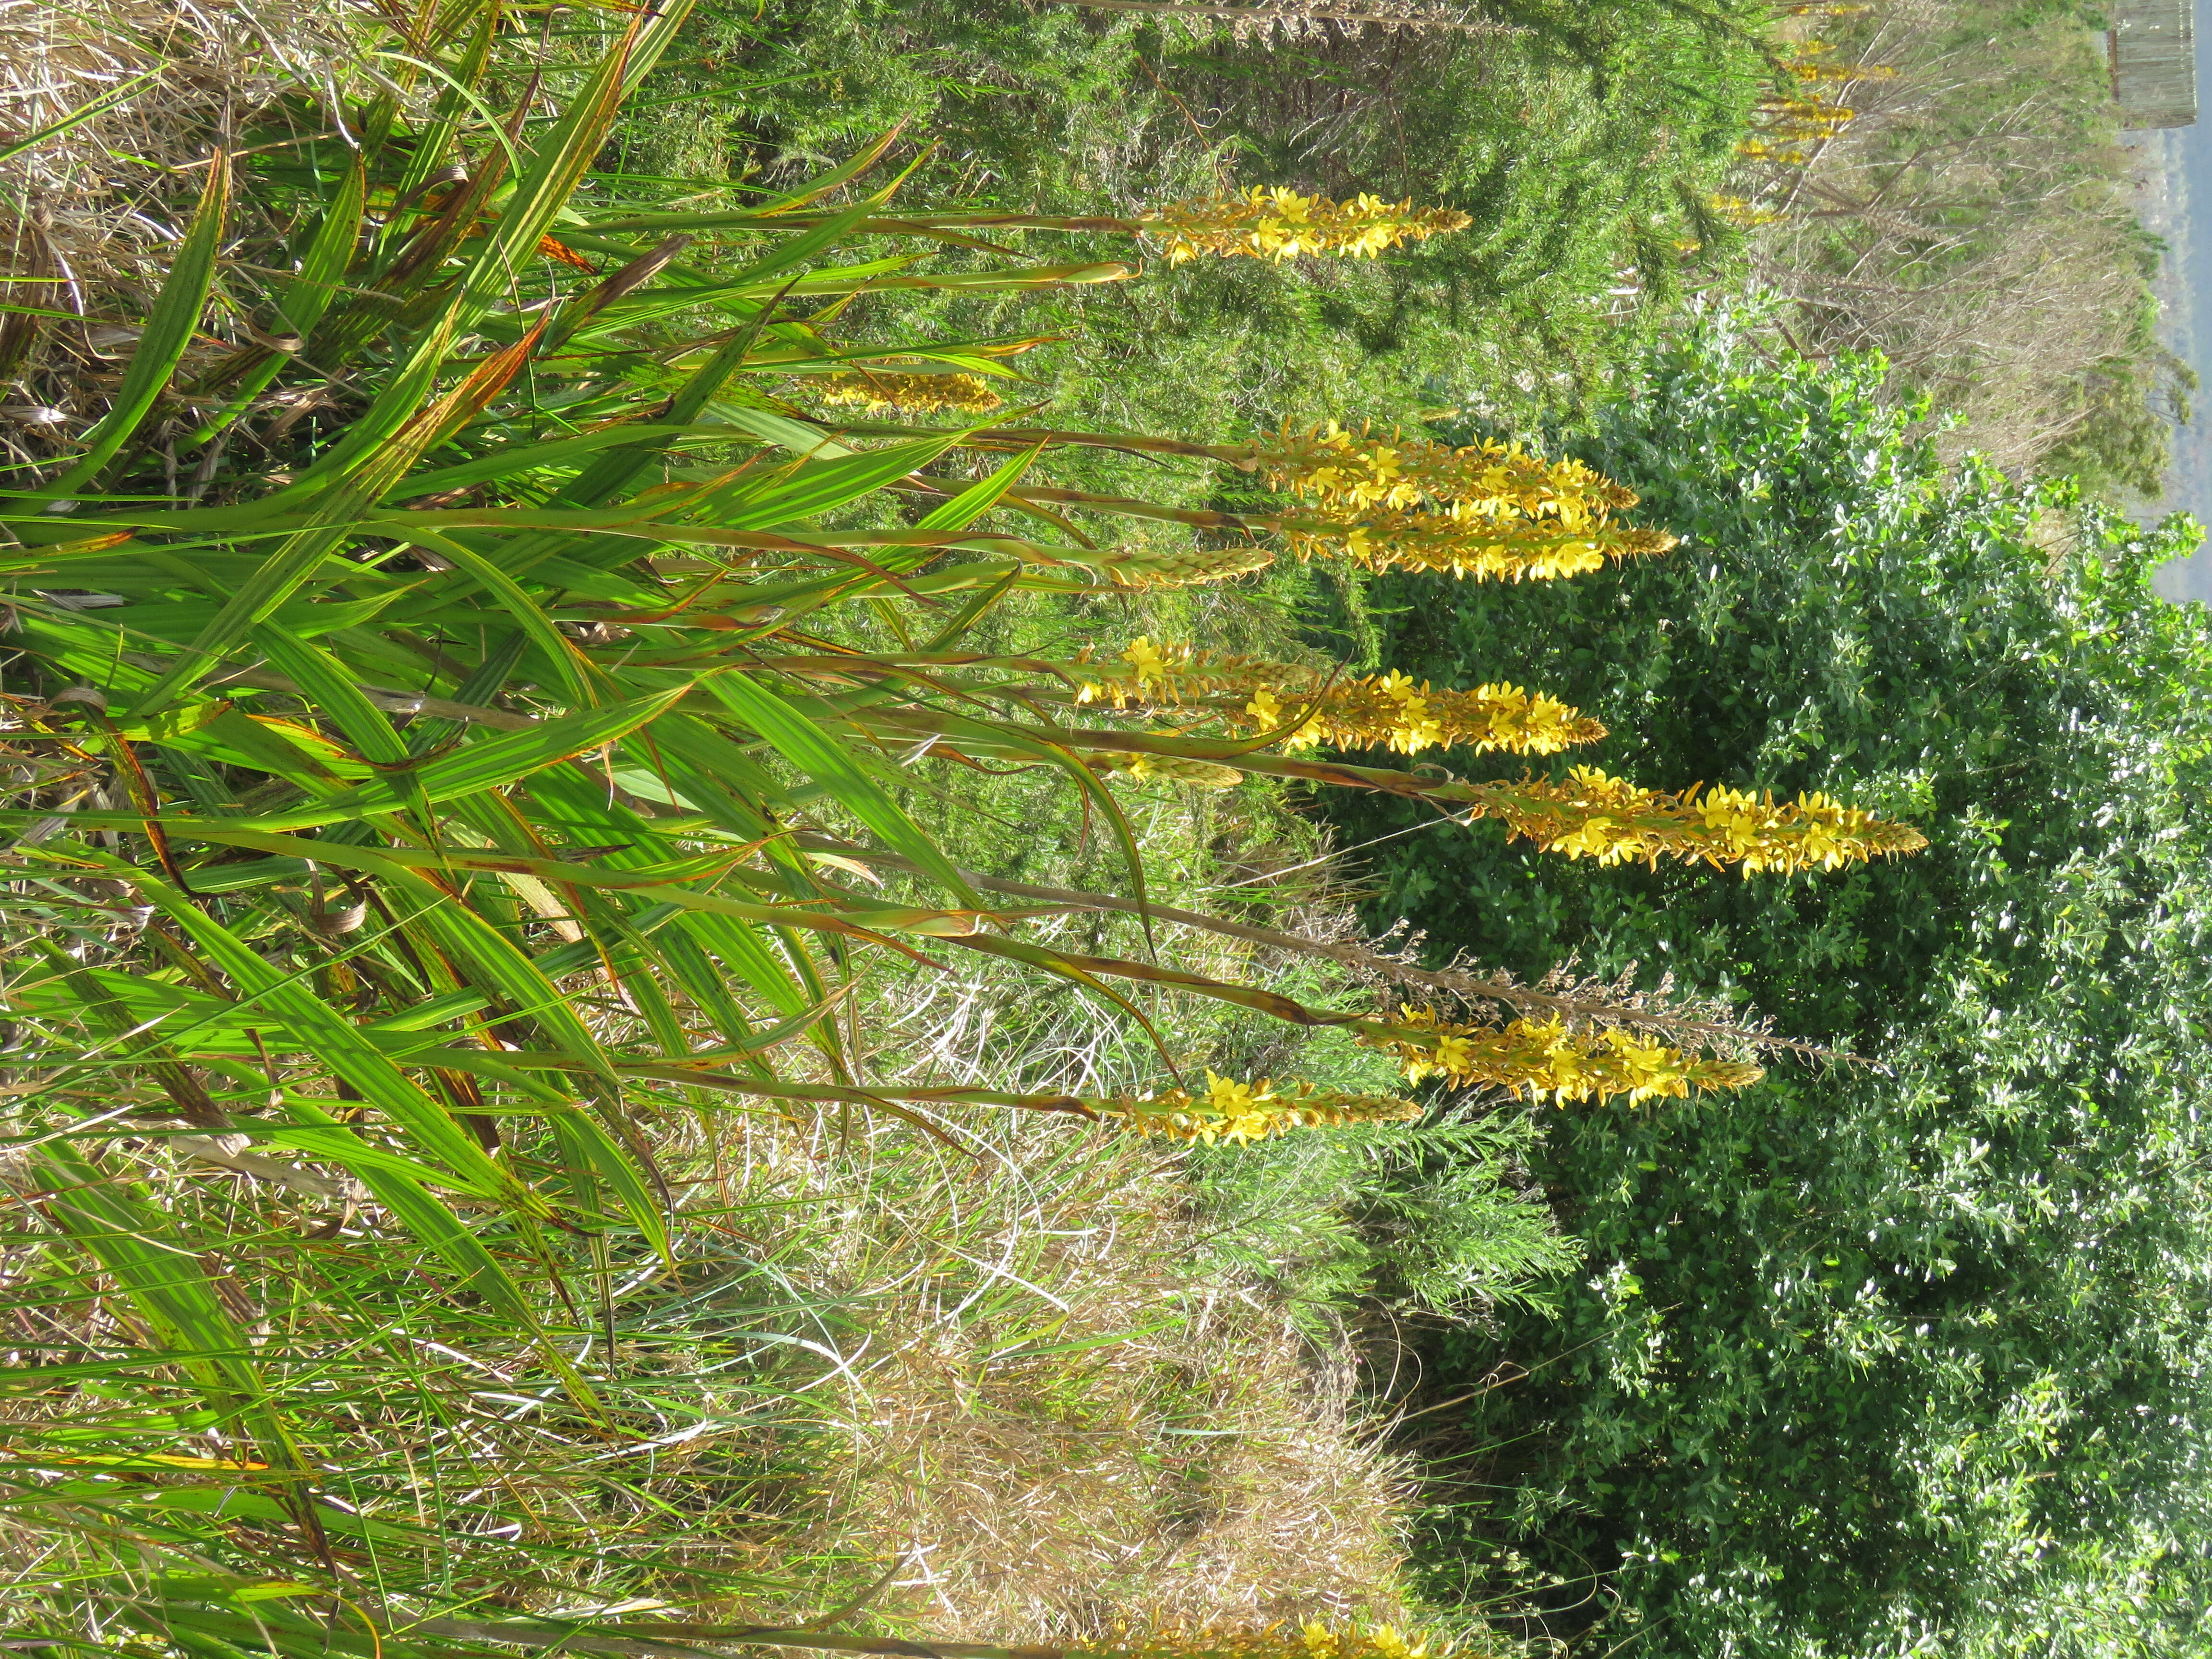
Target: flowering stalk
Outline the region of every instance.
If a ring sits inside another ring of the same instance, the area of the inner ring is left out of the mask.
[[[1201,528],[1280,533],[1299,557],[1340,555],[1377,571],[1398,568],[1429,570],[1465,577],[1520,580],[1566,577],[1601,568],[1607,562],[1662,553],[1677,539],[1665,532],[1616,526],[1604,514],[1588,513],[1536,520],[1485,511],[1468,502],[1454,502],[1435,510],[1234,514],[1213,509],[1169,507],[1134,499],[1049,487],[1024,486],[1007,494],[1034,504],[1077,506],[1105,514],[1187,524]]]
[[[1287,426],[1272,440],[1252,446],[1244,465],[1258,469],[1270,483],[1328,512],[1282,516],[1273,522],[1300,556],[1334,552],[1376,570],[1400,568],[1451,573],[1462,578],[1553,578],[1583,574],[1612,561],[1662,552],[1675,544],[1671,535],[1616,525],[1613,515],[1637,505],[1637,495],[1571,457],[1552,460],[1492,440],[1458,447],[1394,432],[1386,439],[1366,428],[1356,434],[1333,422],[1302,430]]]
[[[1340,204],[1279,187],[1255,187],[1243,195],[1175,204],[1145,215],[1139,222],[1161,242],[1170,264],[1179,264],[1201,256],[1266,258],[1278,262],[1302,255],[1337,253],[1372,258],[1402,243],[1465,228],[1472,221],[1467,214],[1447,209],[1416,210],[1409,200],[1394,205],[1366,193]]]
[[[1187,927],[1279,951],[1326,958],[1346,966],[1360,983],[1414,989],[1450,999],[1462,1007],[1484,1012],[1483,1018],[1559,1018],[1580,1030],[1619,1027],[1662,1037],[1678,1047],[1698,1048],[1719,1055],[1741,1057],[1765,1049],[1819,1061],[1853,1058],[1820,1045],[1776,1036],[1767,1022],[1739,1018],[1723,1000],[1680,994],[1667,975],[1658,987],[1645,990],[1555,968],[1532,986],[1501,969],[1480,973],[1456,961],[1440,969],[1424,968],[1384,941],[1357,942],[1317,939],[1146,900],[1024,883],[963,869],[960,876],[974,889],[1083,911],[1106,911]],[[911,860],[853,842],[801,832],[792,843],[878,868],[921,875],[923,868]]]
[[[1821,61],[1836,49],[1832,42],[1814,39],[1800,44],[1793,60],[1785,66],[1788,75],[1803,82],[1828,82],[1894,78],[1898,71],[1893,66],[1856,64],[1840,64]],[[1841,8],[1830,14],[1840,15]]]
[[[1815,792],[1786,802],[1723,787],[1670,793],[1644,789],[1593,768],[1577,767],[1559,783],[1533,779],[1477,787],[1482,799],[1472,804],[1474,815],[1498,818],[1514,836],[1532,839],[1542,850],[1593,859],[1602,865],[1642,860],[1654,866],[1665,855],[1714,865],[1738,863],[1746,876],[1765,870],[1790,874],[1815,867],[1830,869],[1875,856],[1917,851],[1927,844],[1920,832],[1837,803]]]
[[[1312,667],[1192,650],[1188,646],[1158,646],[1140,636],[1122,653],[1121,662],[1072,665],[1079,680],[1074,700],[1080,704],[1197,709],[1240,732],[1277,731],[1297,718],[1300,724],[1281,741],[1292,749],[1326,744],[1339,747],[1381,746],[1407,755],[1437,745],[1542,755],[1604,737],[1603,726],[1551,696],[1505,684],[1486,684],[1471,692],[1439,690],[1395,671],[1379,677],[1336,678]]]
[[[1473,818],[1498,819],[1513,836],[1535,841],[1542,849],[1610,864],[1636,860],[1656,865],[1662,856],[1786,874],[1913,852],[1927,845],[1920,832],[1811,793],[1784,802],[1723,787],[1671,793],[1643,789],[1592,768],[1576,768],[1560,782],[1533,778],[1475,784],[1445,775],[1364,766],[1336,760],[1255,753],[1236,743],[1180,735],[1008,724],[1000,730],[1018,738],[1041,738],[1080,751],[1110,750],[1200,760],[1240,771],[1370,790],[1430,801]],[[908,740],[944,729],[948,717],[909,708],[868,714],[866,720]],[[981,728],[959,738],[964,747],[989,750],[990,734]]]
[[[994,433],[979,447],[1077,444],[1211,459],[1264,474],[1272,485],[1304,498],[1305,508],[1273,515],[1170,507],[1132,498],[1028,483],[1007,492],[1019,501],[1233,532],[1279,533],[1298,556],[1342,556],[1372,569],[1422,569],[1479,579],[1548,579],[1587,573],[1622,559],[1663,553],[1676,543],[1667,532],[1622,526],[1613,515],[1636,505],[1636,495],[1571,458],[1551,461],[1514,446],[1488,441],[1459,447],[1394,433],[1385,439],[1365,428],[1356,434],[1332,423],[1303,430],[1289,427],[1267,441],[1213,447],[1132,434],[1108,436],[1043,430]],[[951,481],[931,481],[935,485],[955,494]]]
[[[1599,519],[1533,520],[1489,514],[1457,501],[1440,511],[1372,513],[1358,516],[1286,515],[1267,521],[1300,558],[1336,555],[1377,573],[1395,569],[1420,570],[1474,580],[1553,580],[1587,574],[1625,559],[1664,553],[1678,539],[1667,532],[1616,526]]]
[[[819,394],[822,402],[830,405],[858,406],[871,413],[895,410],[905,413],[981,413],[1000,407],[1002,401],[981,376],[965,373],[922,374],[863,370],[838,372],[824,378]]]
[[[1176,756],[1105,752],[1086,756],[1085,763],[1094,772],[1123,774],[1142,781],[1161,779],[1199,787],[1220,789],[1235,787],[1243,781],[1243,774],[1231,768]]]
[[[1364,427],[1357,434],[1333,422],[1302,430],[1286,424],[1278,436],[1248,447],[1243,464],[1261,471],[1271,485],[1328,507],[1408,508],[1424,502],[1465,502],[1491,513],[1531,519],[1599,516],[1636,506],[1638,495],[1572,458],[1548,461],[1516,444],[1484,441],[1460,447],[1394,432],[1385,440]]]
[[[1747,229],[1778,221],[1784,216],[1779,210],[1751,202],[1741,197],[1731,194],[1717,194],[1710,198],[1710,204],[1715,211],[1739,228]]]
[[[1810,159],[1809,152],[1794,144],[1771,145],[1762,139],[1754,137],[1744,140],[1738,145],[1735,154],[1740,160],[1769,161],[1785,166],[1801,166]]]
[[[1318,1089],[1300,1083],[1289,1093],[1277,1093],[1267,1079],[1249,1085],[1207,1071],[1207,1091],[1195,1096],[1180,1088],[1143,1097],[1126,1096],[1087,1100],[1085,1103],[1103,1118],[1113,1120],[1140,1134],[1212,1145],[1218,1140],[1236,1145],[1264,1139],[1301,1127],[1337,1127],[1356,1123],[1407,1121],[1421,1116],[1421,1107],[1401,1097]]]
[[[1042,216],[1016,213],[912,213],[868,219],[852,228],[858,233],[927,235],[939,232],[1030,229],[1154,236],[1170,263],[1178,264],[1200,257],[1261,257],[1278,261],[1304,255],[1338,254],[1372,258],[1401,244],[1463,229],[1473,222],[1468,214],[1448,209],[1416,209],[1410,200],[1394,204],[1366,193],[1341,203],[1278,186],[1255,186],[1241,194],[1179,202],[1133,217]],[[756,224],[763,228],[804,230],[828,222],[830,215],[750,210],[716,216],[715,222]],[[654,215],[595,222],[592,228],[603,234],[655,228],[660,222]]]
[[[1269,482],[1340,516],[1284,517],[1277,525],[1300,556],[1335,551],[1373,569],[1415,568],[1479,578],[1549,578],[1581,574],[1625,557],[1661,552],[1674,544],[1670,535],[1614,525],[1612,514],[1636,505],[1638,496],[1573,458],[1549,461],[1512,445],[1487,441],[1457,447],[1394,433],[1387,441],[1365,429],[1355,434],[1333,422],[1303,431],[1288,428],[1265,446],[1255,446],[1252,460]]]
[[[1356,35],[1369,27],[1380,27],[1387,33],[1439,31],[1496,37],[1514,37],[1528,32],[1516,26],[1467,18],[1449,7],[1424,0],[1059,0],[1059,3],[1158,15],[1196,26],[1197,21],[1229,23],[1233,37],[1242,43],[1256,37],[1265,42],[1277,27],[1291,40],[1325,32],[1323,25],[1333,22],[1346,35]]]
[[[1430,1009],[1403,1010],[1391,1023],[1367,1022],[1358,1030],[1362,1044],[1399,1057],[1409,1082],[1439,1077],[1455,1088],[1488,1085],[1562,1104],[1626,1096],[1631,1105],[1657,1098],[1686,1097],[1692,1090],[1741,1088],[1759,1080],[1765,1072],[1756,1065],[1688,1054],[1656,1039],[1618,1028],[1593,1032],[1573,1030],[1559,1020],[1516,1020],[1501,1027],[1451,1023]]]
[[[1826,141],[1845,131],[1856,118],[1856,110],[1816,91],[1809,94],[1771,100],[1759,106],[1767,118],[1765,137],[1798,143]],[[1753,137],[1739,144],[1737,155],[1755,159],[1777,154],[1763,137]]]
[[[1115,587],[1146,590],[1212,583],[1262,569],[1273,563],[1274,556],[1264,548],[1249,542],[1213,547],[1194,546],[1152,550],[1108,548],[1078,557],[1072,552],[1063,556],[1063,563],[1081,563],[1103,574]]]
[[[471,1619],[436,1618],[415,1620],[410,1631],[526,1649],[565,1648],[587,1642],[598,1650],[646,1650],[623,1638],[683,1644],[770,1646],[886,1659],[913,1659],[918,1652],[939,1659],[1451,1659],[1458,1650],[1449,1642],[1414,1644],[1392,1626],[1351,1626],[1340,1631],[1316,1623],[1288,1631],[1279,1623],[1253,1630],[1213,1626],[1123,1632],[1119,1639],[1072,1646],[1029,1646],[849,1634],[804,1627],[706,1624],[635,1619],[586,1626],[568,1620],[502,1617]],[[283,1603],[257,1615],[265,1622],[300,1623],[301,1616]]]

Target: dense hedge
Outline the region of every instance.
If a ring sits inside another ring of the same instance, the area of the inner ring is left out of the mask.
[[[1881,365],[1778,363],[1721,320],[1656,357],[1645,382],[1582,443],[1587,458],[1644,493],[1643,518],[1686,538],[1671,557],[1577,582],[1464,592],[1403,578],[1376,588],[1389,659],[1449,684],[1521,678],[1591,709],[1613,729],[1595,759],[1642,782],[1823,790],[1915,821],[1932,844],[1912,860],[1790,881],[1559,863],[1504,847],[1493,831],[1429,829],[1375,850],[1376,921],[1411,916],[1437,944],[1529,972],[1567,957],[1741,995],[1783,1026],[1876,1062],[1823,1069],[1784,1061],[1759,1089],[1689,1104],[1556,1115],[1539,1170],[1591,1261],[1562,1291],[1561,1316],[1506,1312],[1508,1352],[1533,1375],[1465,1408],[1459,1486],[1436,1514],[1430,1558],[1441,1582],[1485,1583],[1507,1547],[1528,1558],[1548,1628],[1565,1633],[1616,1605],[1647,1656],[2201,1652],[2212,1551],[2203,1449],[2212,1255],[2202,1105],[2211,1012],[2212,629],[2150,595],[2147,571],[2196,533],[2186,523],[2148,533],[1982,471],[1950,477],[1874,396]],[[1439,1382],[1498,1374],[1494,1331],[1435,1342]],[[1347,842],[1412,822],[1394,805],[1346,811]]]

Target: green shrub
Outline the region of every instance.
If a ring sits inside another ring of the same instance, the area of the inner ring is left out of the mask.
[[[2201,1081],[2212,1054],[2206,793],[2212,747],[2212,629],[2150,594],[2147,573],[2197,534],[2185,520],[2151,533],[1972,465],[1951,475],[1878,398],[1881,364],[1782,362],[1724,316],[1653,357],[1645,379],[1578,447],[1643,494],[1645,519],[1685,536],[1676,552],[1555,594],[1501,587],[1444,597],[1419,578],[1374,585],[1386,656],[1439,677],[1509,671],[1606,719],[1609,766],[1761,788],[1845,791],[1925,830],[1929,851],[1825,881],[1711,882],[1676,869],[1543,867],[1483,833],[1426,830],[1376,851],[1375,921],[1408,917],[1443,945],[1496,952],[1525,972],[1576,951],[1594,972],[1642,971],[1751,1001],[1789,1031],[1865,1057],[1826,1067],[1779,1063],[1761,1086],[1678,1107],[1556,1116],[1532,1166],[1589,1253],[1587,1270],[1559,1279],[1557,1323],[1505,1313],[1506,1348],[1538,1375],[1486,1395],[1462,1425],[1474,1480],[1436,1514],[1431,1559],[1442,1583],[1483,1586],[1497,1547],[1516,1547],[1558,1579],[1545,1629],[1587,1625],[1616,1596],[1640,1649],[1658,1655],[2110,1654],[2195,1650],[2207,1597],[2207,1191]],[[1416,822],[1387,805],[1332,801],[1351,842]],[[1485,1375],[1495,1345],[1447,1334],[1431,1357],[1449,1376]]]

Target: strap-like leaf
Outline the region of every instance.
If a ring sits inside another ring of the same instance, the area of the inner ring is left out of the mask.
[[[151,1362],[175,1364],[199,1386],[219,1412],[242,1423],[270,1469],[297,1473],[308,1467],[250,1357],[252,1346],[224,1309],[198,1252],[171,1239],[167,1219],[138,1200],[134,1184],[117,1179],[61,1140],[50,1143],[37,1154],[56,1191],[46,1212],[108,1271],[164,1351]],[[318,1547],[321,1540],[313,1506],[292,1480],[276,1482],[278,1499]]]
[[[463,1189],[488,1191],[522,1214],[543,1217],[550,1212],[543,1199],[494,1162],[440,1102],[408,1079],[356,1025],[297,981],[283,974],[224,927],[167,885],[141,874],[135,878],[149,902],[179,927],[238,991],[277,1016],[294,1042],[390,1119],[428,1159],[449,1170]]]
[[[706,678],[703,684],[744,725],[764,738],[781,757],[817,783],[880,838],[888,848],[914,860],[966,905],[978,902],[955,867],[939,848],[818,725],[748,673],[727,670]]]
[[[263,830],[294,830],[406,811],[422,802],[432,803],[507,787],[535,772],[618,740],[666,711],[690,690],[681,686],[673,690],[544,721],[526,730],[471,742],[404,773],[373,780],[294,810],[240,817],[239,825]]]
[[[64,475],[46,488],[45,493],[64,495],[93,480],[139,428],[170,380],[198,328],[213,283],[226,224],[230,183],[228,158],[218,151],[209,167],[208,176],[189,228],[171,257],[168,271],[107,414],[84,435],[85,453]]]

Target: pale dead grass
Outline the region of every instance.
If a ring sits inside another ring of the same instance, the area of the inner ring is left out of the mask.
[[[804,1194],[805,1288],[870,1310],[838,1343],[843,1369],[811,1522],[775,1547],[799,1555],[902,1563],[875,1609],[941,1638],[1030,1642],[1104,1636],[1119,1626],[1405,1616],[1400,1577],[1407,1470],[1379,1449],[1353,1398],[1349,1356],[1320,1354],[1249,1286],[1202,1280],[1193,1270],[1200,1241],[1170,1156],[1083,1127],[1016,1120],[984,1125],[988,1154],[972,1161],[888,1124],[856,1131],[866,1149],[818,1159],[838,1129],[753,1123],[745,1138],[749,1192]]]
[[[0,300],[81,319],[68,323],[19,310],[0,317],[0,439],[24,459],[36,460],[97,413],[98,392],[128,349],[167,267],[167,249],[181,236],[217,151],[239,152],[252,126],[288,90],[306,94],[310,108],[338,108],[337,83],[361,68],[366,6],[352,0],[0,0],[0,149],[46,134],[0,163]],[[261,204],[249,198],[233,202],[232,235],[266,238]]]
[[[1881,350],[1899,398],[1930,392],[1954,422],[1932,434],[1947,462],[1975,450],[2008,470],[2027,470],[2093,422],[2082,390],[2087,377],[2141,355],[2145,289],[2134,206],[2135,169],[2112,135],[2085,137],[2108,120],[2100,39],[2056,15],[2002,44],[1961,27],[1972,9],[1957,0],[1901,0],[1845,27],[1843,58],[1876,71],[1836,91],[1856,117],[1841,132],[1817,144],[1806,167],[1745,168],[1743,188],[1778,216],[1756,236],[1752,264],[1761,286],[1795,302],[1793,319],[1814,353]],[[1784,26],[1793,39],[1834,32],[1809,20]]]
[[[162,266],[160,249],[178,234],[164,210],[173,179],[205,166],[216,145],[235,145],[240,131],[288,88],[304,88],[334,106],[337,82],[359,54],[356,20],[365,8],[343,0],[0,0],[0,124],[12,141],[49,129],[112,94],[128,91],[89,119],[45,139],[0,165],[6,213],[27,222],[81,285],[140,281]]]
[[[319,1453],[356,1509],[408,1525],[437,1516],[486,1564],[533,1548],[559,1552],[560,1565],[516,1602],[551,1612],[605,1606],[646,1592],[688,1615],[785,1623],[818,1618],[871,1581],[889,1577],[849,1618],[939,1638],[1028,1642],[1107,1638],[1121,1628],[1405,1619],[1400,1534],[1411,1471],[1380,1449],[1354,1395],[1349,1353],[1318,1352],[1251,1287],[1194,1271],[1200,1241],[1170,1153],[1081,1124],[971,1116],[958,1126],[982,1156],[966,1157],[890,1119],[665,1118],[666,1168],[699,1175],[672,1279],[647,1260],[623,1274],[624,1412],[641,1436],[617,1446],[579,1429],[526,1353],[490,1330],[440,1323],[435,1308],[379,1336],[410,1350],[407,1384],[362,1377],[353,1405],[318,1417]],[[155,1142],[111,1154],[179,1215],[240,1204],[287,1231],[300,1224],[275,1188],[246,1176],[191,1167]],[[112,1304],[81,1300],[9,1336],[16,1347],[121,1344]],[[67,1539],[0,1529],[0,1576],[20,1583]],[[759,1594],[702,1595],[716,1572],[754,1576]],[[27,1398],[0,1414],[18,1422],[52,1403]],[[285,1334],[317,1365],[307,1331]],[[261,1309],[234,1310],[266,1332]]]

